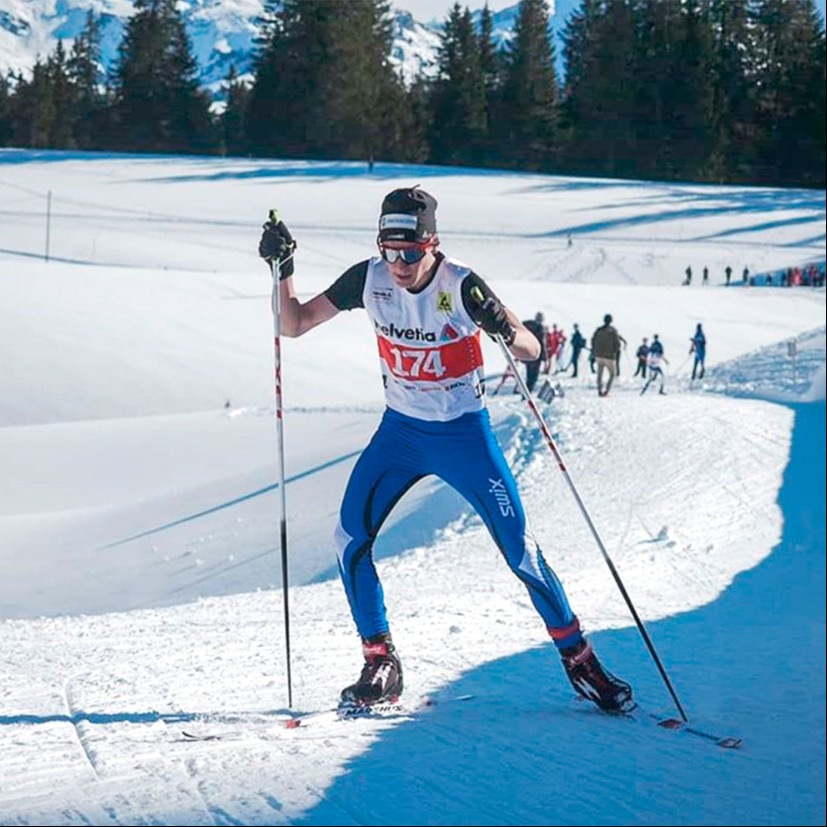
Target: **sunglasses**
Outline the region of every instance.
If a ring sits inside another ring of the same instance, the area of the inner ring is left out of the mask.
[[[399,260],[406,264],[414,264],[422,260],[426,254],[430,245],[425,244],[400,249],[388,248],[380,245],[379,249],[382,257],[387,263],[393,263]]]

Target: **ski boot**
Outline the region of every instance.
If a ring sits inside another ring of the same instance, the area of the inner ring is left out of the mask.
[[[614,676],[600,664],[591,646],[585,639],[573,646],[560,651],[566,673],[576,692],[583,697],[593,702],[603,711],[615,713],[627,713],[634,709],[636,705],[633,699],[630,685]]]
[[[384,703],[396,703],[403,690],[403,677],[401,663],[389,634],[385,633],[363,641],[362,645],[365,662],[358,681],[342,690],[340,705],[345,706],[371,706]]]

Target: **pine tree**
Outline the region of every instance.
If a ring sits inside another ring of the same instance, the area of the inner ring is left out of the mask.
[[[493,40],[493,17],[487,1],[480,14],[479,39],[480,65],[483,76],[487,96],[491,96],[501,84],[503,67],[502,55],[497,49]]]
[[[249,101],[250,91],[246,83],[239,80],[235,66],[231,65],[225,82],[226,86],[226,106],[220,120],[222,148],[224,154],[237,155],[245,153],[247,148],[245,133],[245,124],[246,112]]]
[[[116,72],[116,140],[119,148],[157,152],[208,151],[215,147],[209,111],[209,97],[198,88],[196,74],[197,68],[176,0],[134,0],[135,13],[128,22],[120,47]]]
[[[563,109],[567,126],[567,156],[572,167],[581,172],[628,176],[636,173],[641,141],[652,140],[640,134],[640,109],[647,108],[651,118],[658,118],[654,101],[641,101],[638,74],[643,69],[638,66],[638,26],[634,7],[626,0],[584,0],[579,10],[569,18],[563,35],[566,72]]]
[[[432,131],[430,142],[432,159],[439,163],[458,164],[478,164],[482,161],[487,134],[486,91],[481,62],[480,45],[474,30],[470,12],[467,7],[462,11],[455,2],[444,25],[439,53],[439,74],[431,89]]]
[[[558,153],[558,84],[554,62],[554,47],[549,34],[548,9],[545,0],[520,0],[513,41],[506,54],[501,108],[502,122],[498,122],[499,152],[506,163],[529,169],[550,169]]]
[[[76,91],[69,74],[66,53],[61,41],[58,42],[51,56],[47,59],[46,66],[48,93],[51,99],[51,119],[48,125],[47,145],[54,148],[75,148],[73,126],[75,117]]]
[[[39,59],[33,65],[30,80],[18,75],[15,84],[15,92],[13,98],[12,144],[34,148],[48,148],[50,144],[50,135],[54,120],[54,104],[50,86],[48,65]]]
[[[6,76],[0,75],[0,146],[7,146],[11,143],[12,129],[12,100],[10,79]]]
[[[758,0],[755,8],[756,124],[756,165],[754,174],[760,181],[817,185],[823,186],[825,174],[824,142],[825,98],[824,42],[825,38],[823,24],[812,1]]]
[[[709,81],[712,64],[712,43],[709,22],[698,3],[692,0],[681,3],[644,0],[637,12],[638,45],[636,58],[633,63],[638,107],[635,117],[637,139],[636,166],[638,174],[648,177],[699,179],[704,173],[713,144],[711,122],[713,106],[712,86]]]
[[[710,128],[712,141],[706,164],[708,178],[715,181],[745,180],[750,163],[751,141],[752,100],[749,77],[749,68],[751,64],[748,0],[710,0],[708,13],[712,42],[709,80],[711,99]]]
[[[101,59],[101,40],[100,21],[91,8],[87,14],[85,25],[80,34],[75,38],[67,64],[68,73],[75,92],[75,99],[73,115],[73,137],[77,146],[85,149],[96,148],[102,145],[105,140],[105,121],[107,102],[104,76]]]
[[[397,157],[420,139],[400,79],[395,75],[388,59],[391,46],[391,25],[388,0],[320,0],[310,3],[297,0],[267,3],[264,30],[255,65],[256,79],[251,93],[247,122],[247,136],[253,152],[269,155],[358,158]]]

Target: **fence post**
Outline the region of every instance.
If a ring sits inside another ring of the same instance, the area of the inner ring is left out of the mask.
[[[52,193],[49,189],[47,197],[46,235],[45,252],[45,261],[48,262],[50,254],[50,232],[51,210],[51,201]]]

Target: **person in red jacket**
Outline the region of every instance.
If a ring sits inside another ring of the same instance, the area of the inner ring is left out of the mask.
[[[544,368],[544,373],[549,374],[553,363],[555,366],[555,373],[560,367],[560,359],[566,338],[565,333],[554,324],[551,329],[547,331],[546,342],[546,356]]]

